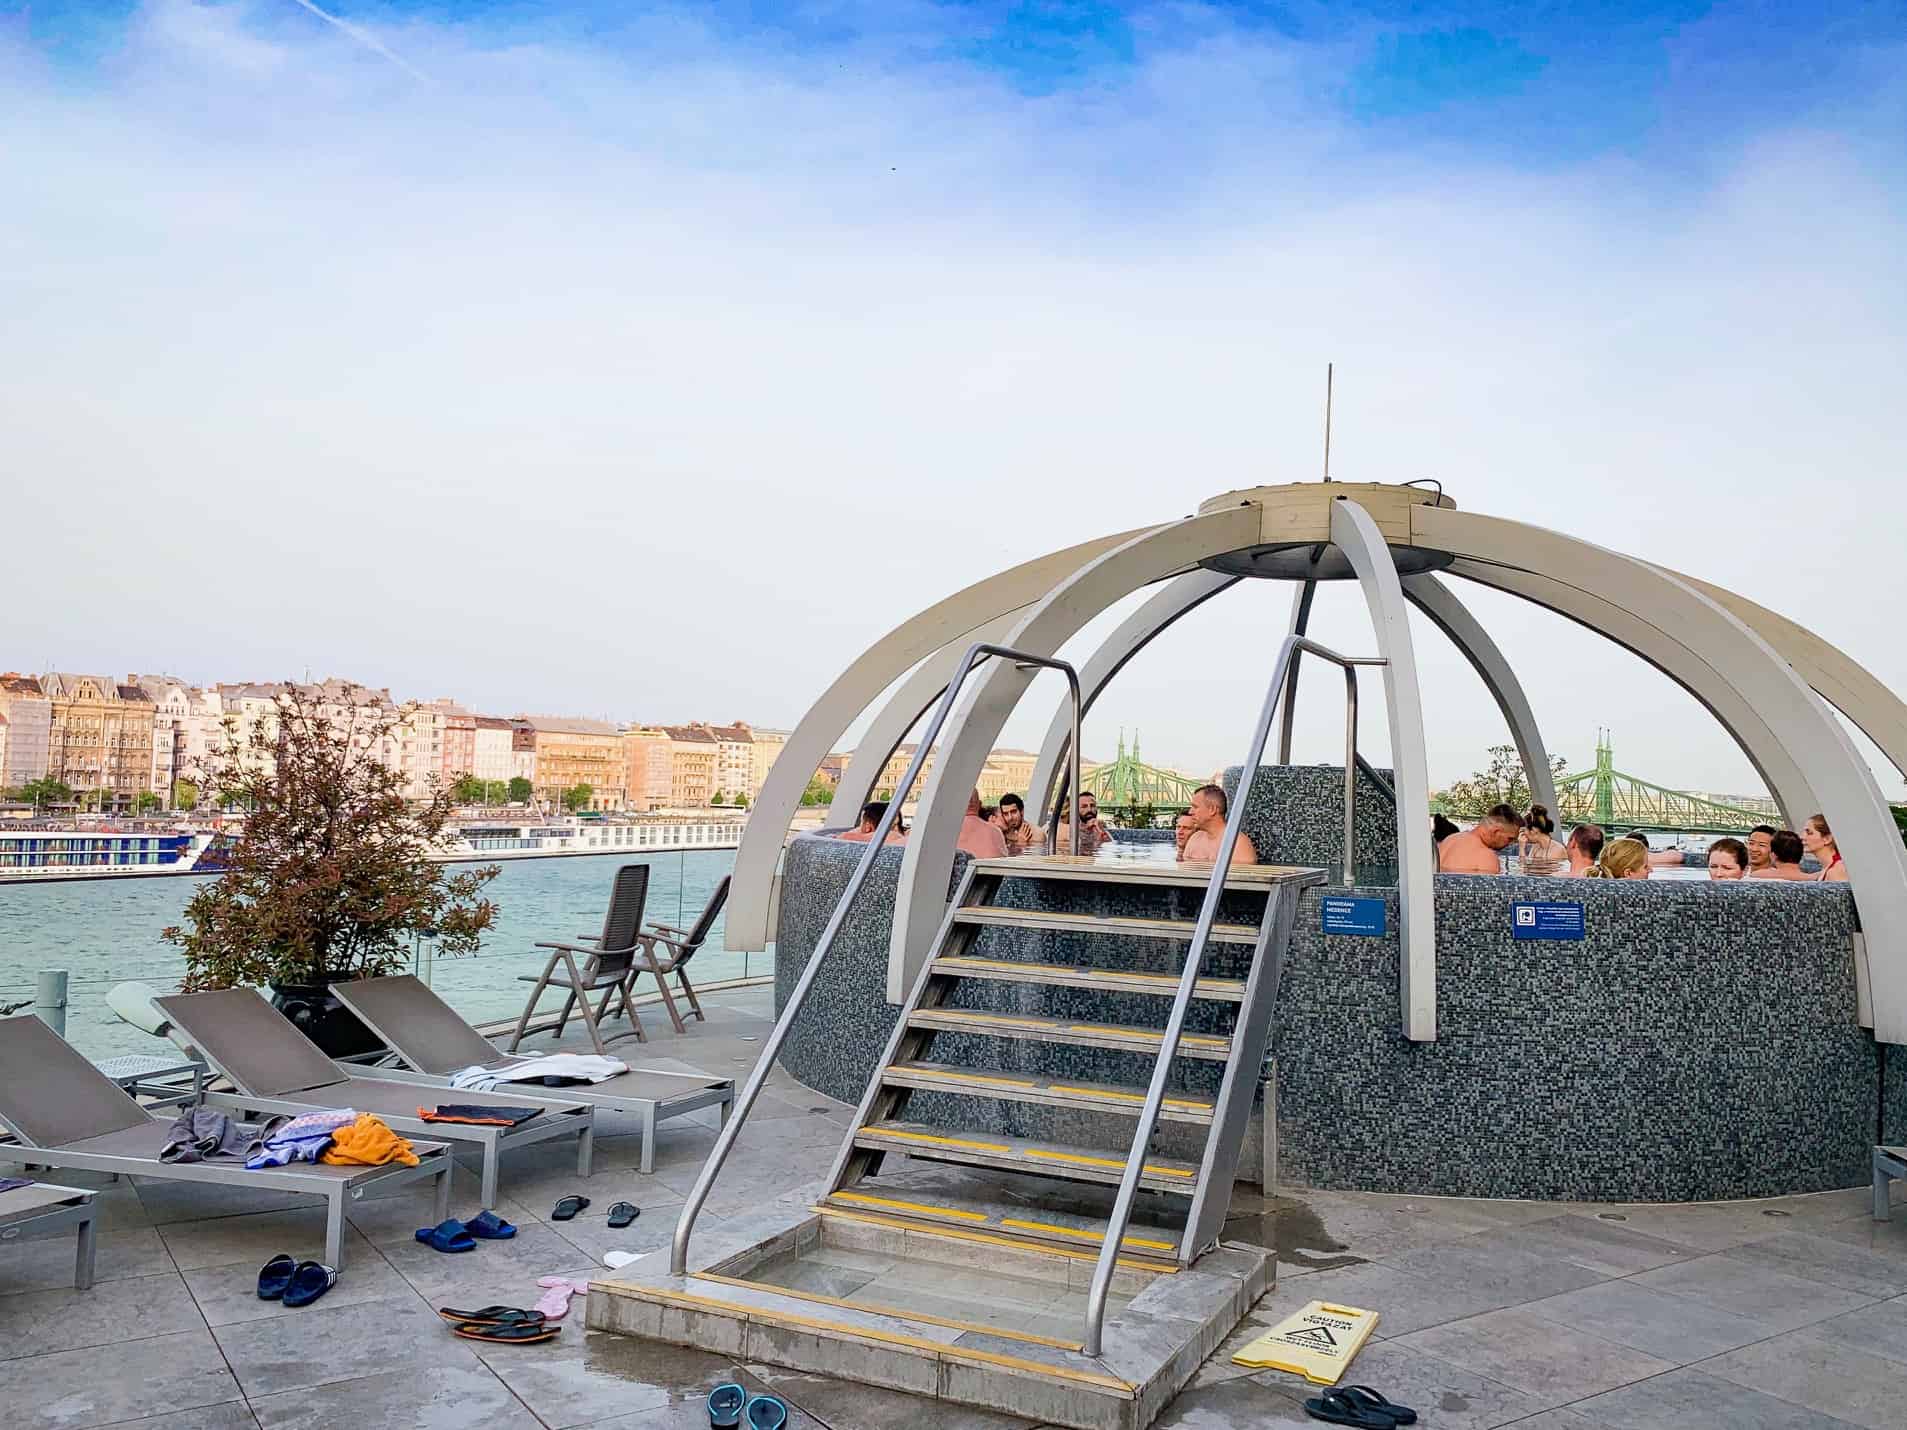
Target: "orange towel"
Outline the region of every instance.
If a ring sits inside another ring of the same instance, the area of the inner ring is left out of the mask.
[[[419,1160],[408,1141],[397,1134],[374,1114],[361,1113],[355,1122],[334,1132],[331,1143],[321,1155],[319,1162],[332,1165],[356,1165],[373,1166],[397,1163],[407,1166],[417,1166]]]

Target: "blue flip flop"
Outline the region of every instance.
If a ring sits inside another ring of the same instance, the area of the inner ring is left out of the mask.
[[[337,1282],[339,1274],[336,1269],[320,1263],[306,1261],[298,1264],[282,1299],[285,1306],[292,1308],[307,1306],[321,1297]]]
[[[729,1430],[740,1425],[740,1419],[747,1397],[743,1387],[734,1383],[722,1383],[713,1388],[708,1395],[707,1402],[710,1424],[713,1430]]]
[[[786,1403],[771,1395],[757,1395],[746,1401],[745,1416],[749,1430],[781,1430],[786,1423],[788,1414]]]
[[[258,1274],[257,1295],[260,1300],[277,1300],[283,1297],[293,1278],[298,1263],[288,1255],[280,1254],[268,1261]]]
[[[509,1239],[517,1236],[517,1227],[487,1209],[462,1223],[470,1235],[480,1239]]]
[[[434,1227],[416,1230],[416,1240],[444,1253],[459,1253],[475,1250],[476,1243],[463,1222],[454,1219],[448,1219]]]

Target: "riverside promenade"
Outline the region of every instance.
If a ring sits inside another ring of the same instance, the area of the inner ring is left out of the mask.
[[[653,1175],[639,1174],[635,1126],[600,1119],[594,1176],[579,1182],[569,1149],[531,1148],[509,1159],[499,1213],[520,1226],[518,1238],[445,1257],[412,1240],[429,1218],[427,1193],[401,1193],[354,1208],[348,1266],[338,1285],[314,1307],[290,1311],[254,1296],[256,1270],[273,1254],[320,1255],[323,1212],[285,1195],[151,1183],[102,1186],[97,1286],[72,1290],[72,1236],[0,1246],[0,1400],[9,1430],[118,1426],[154,1430],[302,1429],[686,1430],[707,1425],[706,1390],[729,1379],[785,1398],[796,1430],[1028,1430],[1035,1422],[585,1329],[578,1298],[557,1341],[523,1348],[458,1342],[433,1309],[535,1302],[538,1276],[600,1274],[603,1251],[660,1247],[717,1131],[713,1110],[661,1126]],[[1418,1409],[1423,1430],[1572,1430],[1707,1426],[1878,1430],[1907,1423],[1907,1208],[1885,1225],[1870,1220],[1866,1188],[1757,1202],[1623,1206],[1401,1197],[1285,1188],[1272,1200],[1239,1186],[1226,1236],[1278,1249],[1278,1283],[1155,1424],[1175,1430],[1310,1426],[1297,1377],[1234,1367],[1228,1357],[1267,1325],[1314,1298],[1374,1309],[1382,1320],[1348,1376]],[[738,1214],[825,1173],[850,1111],[776,1071],[699,1226]],[[649,1043],[616,1045],[632,1061],[741,1076],[757,1055],[772,1013],[766,988],[707,996],[709,1020],[678,1037],[653,1018]],[[547,1220],[557,1198],[580,1191],[593,1204],[570,1223]],[[476,1172],[460,1166],[452,1214],[475,1212]],[[603,1218],[618,1199],[643,1208],[634,1227],[611,1232]],[[91,1186],[100,1180],[62,1172],[50,1180]]]

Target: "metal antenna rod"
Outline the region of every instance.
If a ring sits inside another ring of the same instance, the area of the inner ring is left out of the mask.
[[[1327,363],[1327,394],[1324,433],[1324,449],[1323,480],[1328,482],[1330,478],[1330,461],[1333,385],[1333,363]]]

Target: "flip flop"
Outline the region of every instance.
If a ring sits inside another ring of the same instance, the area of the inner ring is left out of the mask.
[[[280,1254],[268,1261],[258,1274],[257,1295],[260,1300],[277,1300],[282,1298],[291,1282],[298,1263],[290,1255]]]
[[[1382,1393],[1367,1385],[1351,1385],[1338,1388],[1338,1393],[1367,1411],[1389,1415],[1397,1426],[1414,1424],[1419,1417],[1413,1408],[1389,1401]]]
[[[552,1221],[569,1221],[591,1204],[589,1199],[583,1196],[571,1195],[563,1198],[557,1202],[551,1213]]]
[[[295,1308],[310,1305],[325,1294],[338,1281],[339,1273],[334,1267],[306,1260],[298,1264],[282,1299],[284,1306]]]
[[[441,1318],[454,1324],[487,1326],[541,1323],[545,1318],[541,1312],[506,1306],[494,1305],[471,1311],[465,1311],[450,1307],[440,1307],[437,1312]]]
[[[786,1404],[777,1397],[770,1395],[758,1395],[748,1400],[745,1408],[744,1417],[750,1430],[781,1430],[786,1423],[788,1413]]]
[[[707,1406],[712,1430],[729,1430],[733,1427],[738,1427],[747,1397],[742,1386],[732,1383],[722,1383],[713,1388],[707,1397]]]
[[[514,1238],[517,1234],[517,1227],[486,1209],[463,1223],[466,1229],[472,1236],[482,1239],[500,1240]]]
[[[1398,1422],[1391,1414],[1367,1408],[1351,1397],[1338,1390],[1330,1390],[1319,1397],[1306,1399],[1303,1404],[1306,1413],[1313,1418],[1330,1423],[1352,1427],[1356,1430],[1393,1430]]]
[[[612,1250],[605,1253],[602,1259],[605,1266],[610,1269],[619,1269],[640,1259],[643,1253],[638,1253],[619,1250]]]
[[[586,1284],[559,1277],[547,1277],[539,1279],[539,1285],[547,1288],[536,1304],[536,1310],[549,1320],[561,1319],[567,1312],[572,1296],[586,1293]]]
[[[561,1328],[540,1320],[529,1322],[490,1326],[464,1324],[453,1326],[453,1334],[463,1339],[502,1344],[533,1344],[547,1341],[558,1337]]]
[[[455,1219],[448,1219],[432,1228],[418,1229],[415,1234],[416,1240],[444,1253],[460,1253],[476,1249],[476,1242],[462,1222]]]
[[[616,1202],[609,1210],[606,1223],[610,1229],[624,1229],[640,1216],[640,1208],[628,1202]]]

